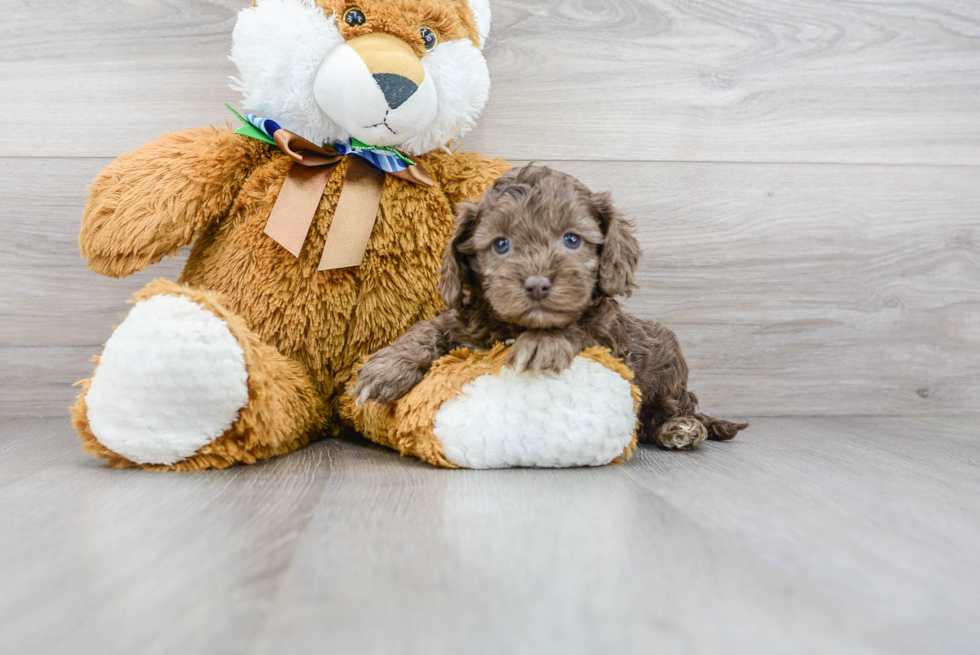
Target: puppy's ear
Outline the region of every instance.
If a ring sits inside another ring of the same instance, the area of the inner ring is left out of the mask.
[[[478,283],[475,272],[471,266],[469,256],[461,250],[466,248],[477,223],[478,205],[472,202],[460,202],[458,206],[457,221],[455,231],[445,252],[439,285],[439,290],[448,309],[462,310],[466,290],[472,291]]]
[[[608,296],[629,296],[636,287],[635,273],[641,253],[641,248],[631,229],[631,225],[613,205],[610,192],[592,194],[592,198],[605,239],[600,253],[598,279],[599,289]]]

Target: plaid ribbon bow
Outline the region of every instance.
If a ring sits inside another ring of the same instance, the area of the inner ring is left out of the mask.
[[[391,175],[421,186],[432,186],[432,179],[423,167],[393,148],[369,146],[355,139],[330,145],[318,146],[283,128],[273,120],[246,113],[244,117],[232,108],[226,105],[244,124],[236,133],[278,146],[294,163],[284,182],[265,228],[265,233],[295,256],[299,256],[326,186],[336,165],[345,157],[350,156],[346,174],[318,267],[319,271],[361,265],[378,212],[385,176]]]

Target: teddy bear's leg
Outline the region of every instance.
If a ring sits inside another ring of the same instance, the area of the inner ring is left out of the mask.
[[[323,405],[299,364],[286,357],[249,330],[242,319],[224,307],[218,295],[158,279],[136,295],[136,304],[108,341],[92,378],[81,383],[83,391],[72,411],[73,421],[86,450],[116,466],[142,465],[147,468],[193,469],[222,468],[238,462],[248,463],[298,449],[311,441],[322,424]]]

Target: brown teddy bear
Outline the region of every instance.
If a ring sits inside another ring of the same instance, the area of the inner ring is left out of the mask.
[[[338,400],[358,363],[421,320],[432,318],[443,308],[437,287],[443,251],[453,232],[455,203],[477,196],[509,167],[502,161],[448,149],[472,127],[489,94],[489,74],[481,50],[491,22],[487,0],[364,0],[355,5],[339,0],[260,0],[240,13],[233,34],[233,57],[249,125],[237,131],[210,127],[170,134],[117,159],[95,180],[82,222],[79,246],[91,269],[112,277],[126,276],[194,244],[178,282],[157,280],[136,294],[135,305],[107,342],[91,380],[85,380],[72,419],[86,450],[116,466],[180,469],[219,468],[290,452],[321,436],[339,432]]]

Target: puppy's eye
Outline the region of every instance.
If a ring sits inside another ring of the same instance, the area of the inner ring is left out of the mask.
[[[508,239],[504,238],[499,238],[494,241],[492,245],[493,249],[496,253],[501,255],[505,254],[510,251],[511,245]]]
[[[566,247],[570,249],[576,249],[580,246],[582,241],[581,237],[575,234],[570,233],[563,236],[563,242]]]
[[[354,7],[346,10],[343,16],[344,22],[350,26],[354,27],[362,25],[366,22],[366,15],[358,8]]]
[[[438,44],[438,38],[434,31],[427,27],[420,27],[420,35],[422,39],[424,48],[426,51],[430,51]]]

